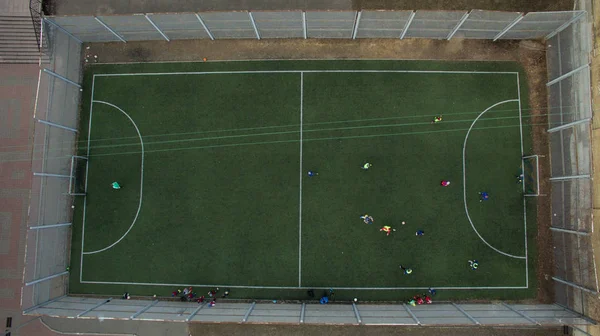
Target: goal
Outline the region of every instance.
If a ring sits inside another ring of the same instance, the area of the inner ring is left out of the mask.
[[[531,197],[540,196],[539,164],[539,155],[529,155],[522,158],[523,163],[522,165],[523,169],[522,174],[522,179],[524,195]]]
[[[86,184],[87,172],[88,158],[83,156],[71,156],[71,167],[69,187],[69,195],[78,196],[82,196],[86,195]]]

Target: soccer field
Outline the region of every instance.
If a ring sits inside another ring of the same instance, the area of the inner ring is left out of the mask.
[[[70,289],[71,293],[166,295],[181,285],[232,288],[232,297],[277,298],[304,298],[308,288],[335,288],[340,298],[358,295],[376,300],[401,299],[435,286],[441,298],[531,298],[535,296],[535,200],[524,198],[524,186],[515,177],[521,173],[523,155],[530,155],[531,141],[527,86],[521,66],[506,62],[466,63],[399,61],[273,61],[112,65],[89,66],[85,75],[78,154],[89,158],[85,179],[86,196],[77,199],[73,232]],[[366,213],[374,217],[374,224],[366,224],[359,218]],[[379,229],[387,224],[396,230],[387,236]],[[480,269],[470,270],[469,259],[478,259]],[[489,193],[490,199],[480,203],[480,191]],[[414,271],[406,276],[398,266],[402,264]],[[114,180],[123,186],[119,191],[110,187]],[[360,169],[366,161],[373,165],[369,170]],[[439,186],[442,179],[452,182],[448,187]],[[443,121],[433,124],[433,118],[442,115]],[[424,230],[424,236],[416,236],[416,230]],[[318,176],[308,176],[308,171],[318,172]]]

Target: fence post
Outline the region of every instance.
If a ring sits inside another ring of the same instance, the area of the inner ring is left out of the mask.
[[[67,274],[69,273],[68,271],[64,271],[64,272],[57,273],[43,278],[38,279],[28,282],[25,283],[25,286],[30,286],[35,284],[53,279]]]
[[[546,86],[550,86],[564,79],[573,75],[573,74],[578,72],[582,70],[582,69],[589,68],[589,64],[585,64],[581,66],[562,75],[552,80],[546,84]]]
[[[120,40],[125,43],[127,42],[124,38],[111,28],[98,17],[94,15],[94,19],[98,22],[104,27],[108,30],[116,37]]]
[[[362,324],[362,320],[357,307],[355,303],[353,301],[352,306],[358,324]]]
[[[299,323],[302,324],[304,323],[305,317],[306,304],[304,303],[302,303],[301,307],[300,318]]]
[[[358,11],[356,14],[355,18],[354,27],[352,35],[352,39],[356,39],[357,34],[358,32],[362,11]]]
[[[81,85],[71,80],[52,71],[45,68],[43,68],[43,71],[48,74],[54,77],[58,78],[62,80],[79,88],[81,88]]]
[[[55,127],[66,130],[76,133],[78,133],[78,131],[76,129],[58,124],[41,119],[36,119],[39,123],[54,127]]]
[[[579,289],[586,292],[590,293],[594,295],[598,295],[598,292],[588,288],[581,286],[569,281],[563,280],[559,278],[553,276],[552,279],[557,282],[567,285],[571,287]]]
[[[23,313],[25,315],[34,310],[45,306],[52,303],[60,300],[68,296],[66,295],[62,295],[62,296],[52,299],[49,300],[37,305],[24,310]]]
[[[186,318],[186,322],[189,322],[201,309],[205,307],[207,303],[203,303],[205,304],[198,305],[200,306],[198,307]]]
[[[307,26],[306,13],[304,10],[302,13],[303,34],[304,39],[307,39]]]
[[[585,118],[580,120],[569,123],[563,125],[548,129],[547,132],[550,133],[551,133],[565,129],[570,128],[573,126],[584,123],[588,123],[591,122],[591,118]]]
[[[567,233],[572,234],[585,236],[589,236],[591,234],[588,232],[582,231],[578,231],[565,229],[554,227],[550,227],[550,229],[551,231]]]
[[[52,21],[47,19],[48,18],[43,18],[42,21],[45,22],[46,22],[60,30],[81,44],[83,43],[83,41],[72,34],[65,29],[63,27]]]
[[[242,323],[248,322],[247,321],[254,308],[256,304],[256,302],[253,302],[250,306],[242,320]]]
[[[561,181],[577,179],[587,179],[591,178],[591,176],[586,174],[587,175],[578,175],[568,176],[556,177],[552,177],[548,180],[553,181]]]
[[[447,37],[447,40],[450,40],[456,33],[468,18],[470,16],[470,12],[466,12],[468,13],[465,13],[459,22],[455,27],[449,34]]]
[[[477,325],[481,325],[482,324],[473,317],[473,316],[468,313],[461,307],[454,303],[450,303],[458,310],[470,320]]]
[[[411,310],[408,306],[407,304],[403,304],[403,306],[405,309],[416,323],[418,324],[416,325],[421,325],[421,323],[419,319],[416,316]]]
[[[551,38],[560,32],[565,29],[570,25],[582,18],[586,13],[585,11],[581,11],[578,15],[575,16],[552,32],[545,37],[545,41]]]
[[[401,41],[405,36],[416,14],[416,12],[414,11],[412,11],[405,25],[401,35],[400,37]]]
[[[209,29],[206,25],[204,21],[199,14],[200,13],[195,13],[195,15],[198,20],[205,30],[211,40],[215,40],[214,36],[213,35]]]
[[[502,305],[514,312],[521,316],[527,320],[537,325],[541,325],[539,322],[533,319],[524,313],[514,308],[503,302],[502,301]]]
[[[76,318],[78,318],[86,314],[103,305],[111,301],[114,298],[110,298],[96,305],[95,306],[88,309],[83,312],[76,315]]]
[[[70,226],[73,224],[71,223],[59,223],[59,224],[41,225],[35,226],[31,226],[27,228],[30,230],[36,230],[54,228],[61,227]]]
[[[150,24],[161,34],[166,41],[170,42],[170,40],[166,34],[158,27],[148,15],[149,14],[144,14],[145,17]]]
[[[252,14],[249,10],[248,13],[248,14],[252,25],[256,36],[259,41],[261,39],[256,23]]]
[[[129,319],[132,320],[134,319],[146,311],[159,302],[158,300],[154,300],[149,304],[137,311],[135,314],[131,315]]]
[[[524,18],[524,15],[522,13],[520,16],[515,19],[515,20],[506,27],[499,33],[494,37],[493,41],[495,41],[502,37],[504,35],[513,27]]]

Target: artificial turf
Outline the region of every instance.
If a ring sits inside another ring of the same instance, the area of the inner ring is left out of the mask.
[[[472,63],[373,61],[170,63],[90,66],[85,75],[79,153],[86,156],[90,110],[93,105],[85,206],[85,252],[100,250],[119,240],[132,224],[142,197],[142,205],[134,226],[120,242],[103,252],[83,255],[82,283],[79,278],[84,198],[78,199],[73,233],[71,293],[115,293],[126,291],[136,294],[171,293],[172,287],[88,283],[84,281],[140,283],[284,287],[354,287],[366,289],[341,291],[340,297],[362,294],[375,300],[398,299],[418,290],[377,290],[373,288],[422,287],[470,287],[529,286],[525,289],[459,290],[441,291],[445,298],[530,298],[535,294],[534,265],[535,203],[528,203],[529,281],[525,280],[526,260],[508,257],[491,249],[476,235],[465,213],[464,191],[471,220],[479,233],[490,245],[510,255],[525,256],[525,241],[522,187],[515,180],[521,166],[519,102],[508,101],[479,114],[498,102],[519,99],[517,74],[412,72],[407,73],[371,72],[238,73],[125,76],[97,76],[93,74],[120,73],[212,71],[351,70],[486,71],[519,73],[525,155],[530,145],[526,82],[520,67],[512,63]],[[306,289],[236,289],[231,293],[236,297],[304,298]],[[463,191],[463,147],[468,129],[479,115],[466,143],[464,164],[466,180]],[[367,226],[359,217],[368,212],[376,222]],[[467,259],[479,259],[480,269],[469,270]],[[490,201],[479,202],[478,191],[489,191]],[[385,224],[397,230],[388,236],[378,230]],[[400,263],[413,269],[411,276],[401,274]],[[144,154],[135,126],[123,112],[129,115],[141,133]],[[109,184],[117,180],[124,187],[113,191]],[[435,115],[443,115],[442,123],[430,124]],[[367,172],[359,168],[366,162],[374,164]],[[440,187],[441,179],[452,181],[450,187]],[[426,231],[423,237],[414,236],[417,229]],[[309,178],[308,170],[320,173]]]

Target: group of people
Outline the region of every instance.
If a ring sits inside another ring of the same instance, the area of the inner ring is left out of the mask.
[[[206,298],[204,295],[198,297],[197,293],[193,291],[193,287],[186,287],[182,289],[177,289],[171,293],[171,297],[180,297],[180,301],[189,301],[196,300],[199,304],[204,302]],[[207,294],[210,300],[208,304],[209,307],[214,307],[216,304],[217,294],[219,291],[218,287],[214,289],[211,289]],[[223,294],[221,298],[227,298],[229,294],[229,289],[226,289]]]

